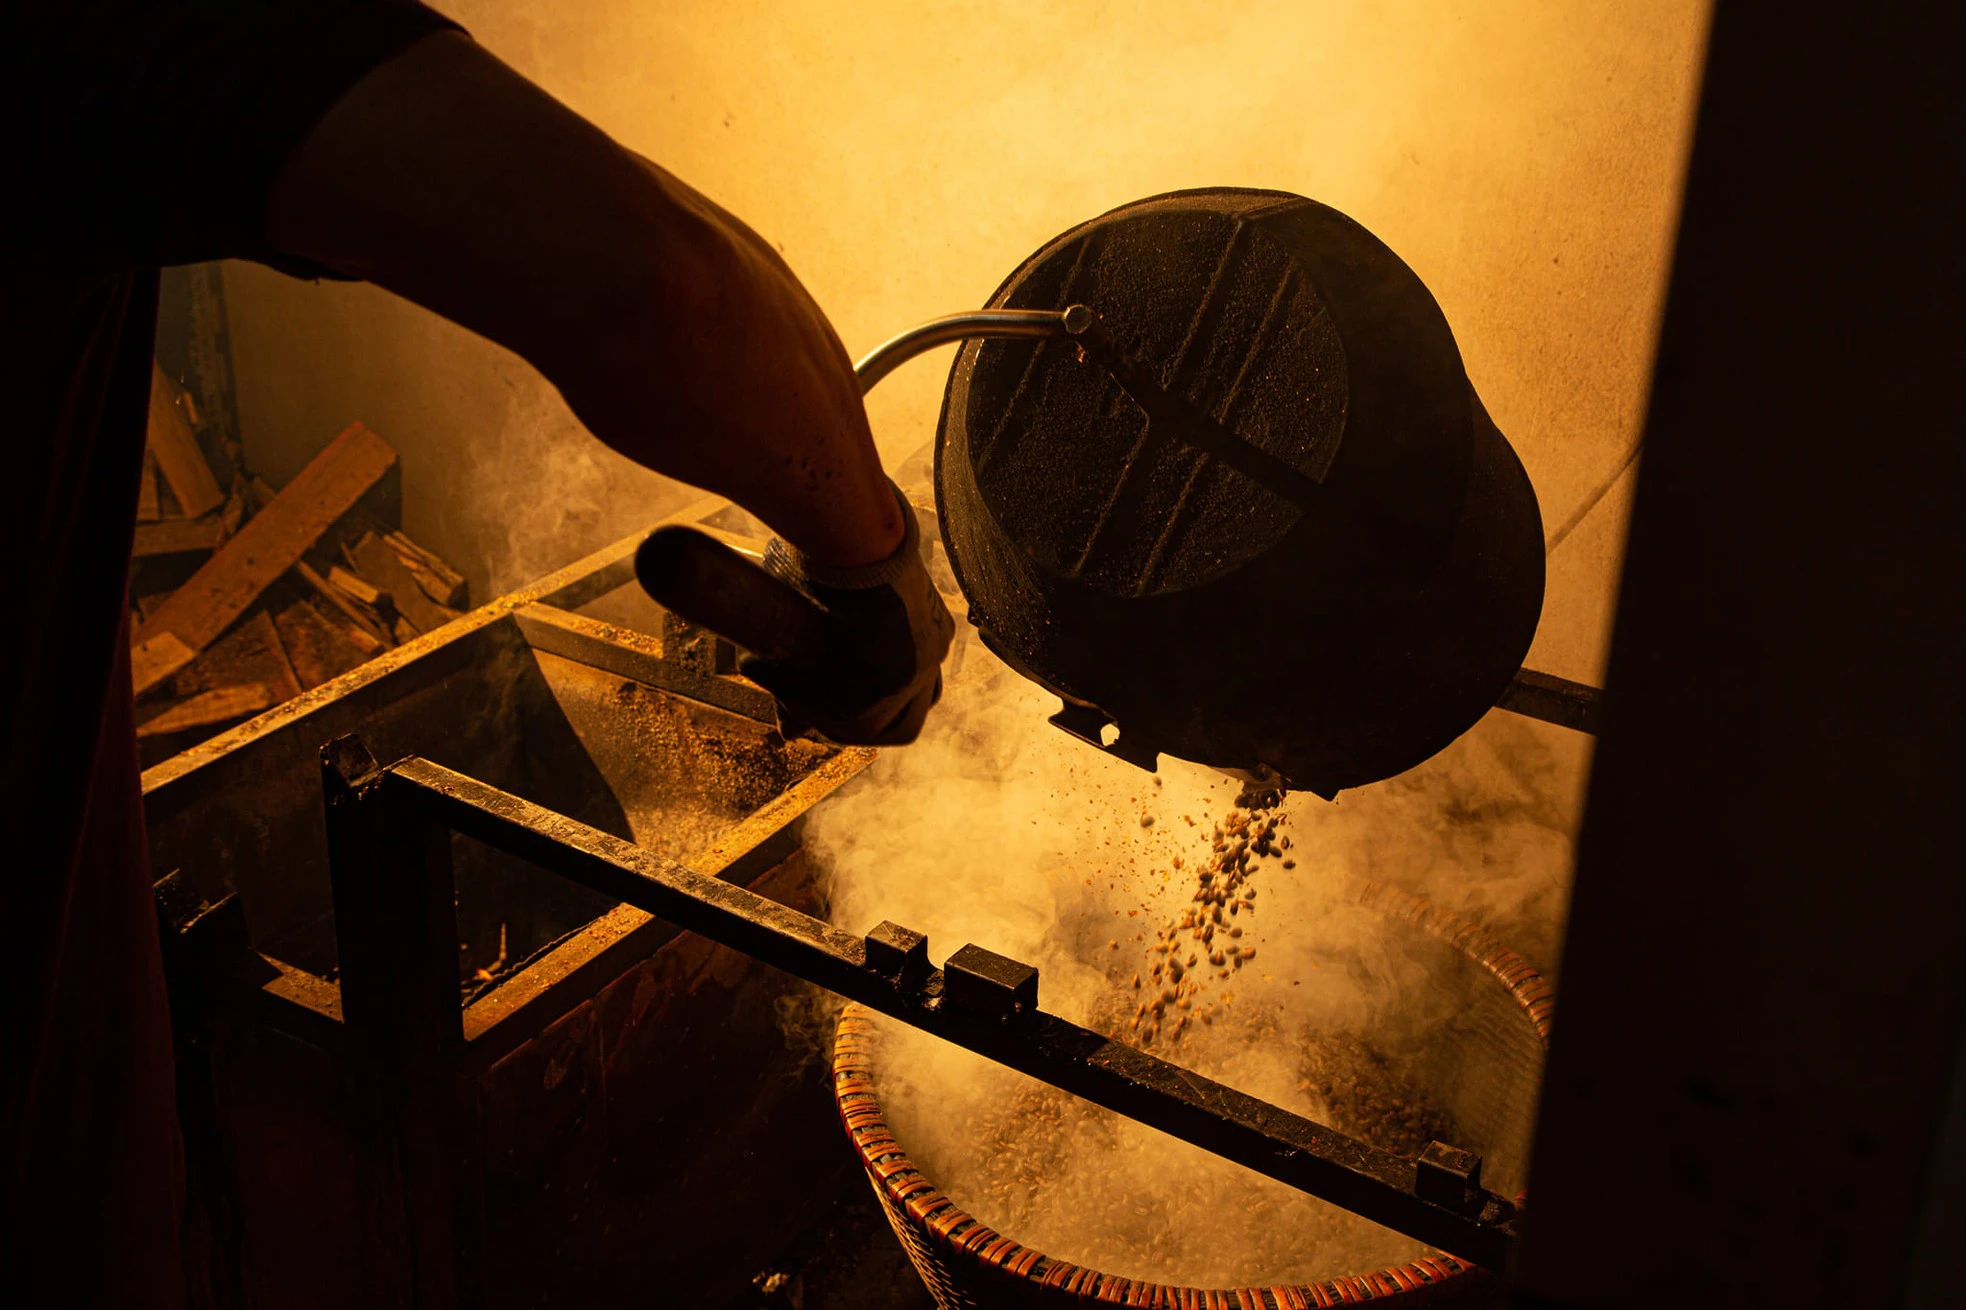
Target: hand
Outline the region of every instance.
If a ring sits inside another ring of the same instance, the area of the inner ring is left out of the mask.
[[[810,662],[777,661],[747,654],[739,661],[739,671],[772,693],[777,701],[781,731],[789,738],[813,732],[839,744],[885,746],[912,743],[941,691],[940,666],[953,638],[954,622],[928,575],[915,514],[896,491],[907,529],[902,544],[890,558],[862,568],[840,569],[817,564],[776,538],[766,553],[765,568],[824,608],[829,650],[823,659]]]

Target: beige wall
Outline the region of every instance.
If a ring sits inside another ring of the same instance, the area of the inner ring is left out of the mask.
[[[1386,239],[1430,284],[1455,328],[1476,386],[1525,461],[1553,528],[1618,464],[1638,431],[1694,92],[1707,0],[1346,0],[1074,0],[926,3],[922,0],[559,0],[439,0],[489,47],[624,140],[727,204],[782,247],[857,353],[912,322],[979,303],[1020,260],[1061,228],[1158,190],[1220,183],[1296,190],[1342,209]],[[367,420],[403,451],[409,529],[501,590],[635,528],[681,497],[673,485],[625,465],[585,435],[537,374],[506,353],[369,287],[303,284],[251,265],[227,270],[243,427],[255,466],[281,481],[350,418]],[[1630,478],[1555,554],[1536,664],[1577,678],[1599,677]],[[869,399],[876,433],[891,464],[931,436],[948,350],[898,373]]]

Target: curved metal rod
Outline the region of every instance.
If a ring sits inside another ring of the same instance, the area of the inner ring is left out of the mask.
[[[1087,307],[1074,304],[1061,311],[1000,309],[965,312],[938,318],[904,332],[881,344],[854,365],[863,394],[906,361],[940,345],[976,338],[1043,338],[1068,336],[1082,330],[1094,317]]]
[[[1300,509],[1309,510],[1319,503],[1320,485],[1290,464],[1233,433],[1186,400],[1168,391],[1150,372],[1121,349],[1097,314],[1082,303],[1057,311],[995,309],[945,316],[903,333],[870,352],[854,367],[863,393],[906,360],[942,344],[978,337],[1040,338],[1065,337],[1076,341],[1082,357],[1103,367],[1146,414],[1149,424],[1165,434],[1221,461]]]

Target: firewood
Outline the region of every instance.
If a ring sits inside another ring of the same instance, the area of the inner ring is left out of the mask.
[[[178,518],[138,524],[135,531],[132,556],[139,558],[170,554],[212,551],[220,545],[226,534],[221,515],[213,514],[195,519]]]
[[[198,652],[169,630],[158,631],[147,637],[140,636],[144,629],[140,627],[133,641],[130,657],[133,683],[140,694],[191,662]]]
[[[391,644],[387,632],[378,616],[363,607],[303,560],[295,563],[294,570],[321,598],[327,601],[349,620],[348,627],[356,636],[356,644],[371,655]]]
[[[401,532],[388,532],[383,538],[414,576],[427,595],[438,604],[453,610],[461,610],[468,606],[468,590],[465,578],[434,553],[418,545]]]
[[[223,531],[224,538],[229,538],[238,531],[244,520],[246,512],[245,488],[242,482],[236,479],[231,489],[228,493],[226,501],[219,511],[219,518]]]
[[[330,566],[326,578],[330,584],[352,599],[364,605],[377,608],[385,608],[392,597],[392,592],[377,587],[358,575],[338,566]]]
[[[273,690],[265,685],[256,683],[214,689],[178,703],[139,724],[136,733],[141,738],[153,737],[221,723],[255,714],[272,707],[277,701]]]
[[[278,607],[274,619],[276,629],[298,679],[304,689],[321,685],[359,666],[375,652],[355,642],[349,628],[338,622],[339,614],[325,613],[311,598],[295,595]],[[364,634],[364,638],[372,648],[375,642]]]
[[[468,607],[468,586],[460,576],[454,584],[444,576],[430,571],[414,560],[404,559],[406,566],[426,596],[435,603],[455,612],[459,612]]]
[[[459,612],[442,605],[430,598],[396,550],[386,539],[370,534],[357,541],[349,552],[361,573],[393,598],[396,611],[411,623],[418,633],[431,631],[455,618]]]
[[[307,688],[300,682],[298,673],[270,612],[262,608],[256,617],[264,622],[268,648],[277,659],[282,679],[281,684],[276,688],[282,701],[298,695]]]
[[[279,701],[298,695],[302,688],[282,645],[271,615],[264,606],[256,606],[248,615],[200,653],[198,657],[173,677],[169,686],[177,697],[188,698],[228,686],[265,685]]]
[[[150,395],[147,441],[159,468],[186,517],[198,517],[216,508],[224,497],[196,438],[191,422],[180,407],[178,389],[153,360],[153,381]]]
[[[397,463],[394,450],[377,435],[357,422],[344,431],[209,559],[138,632],[132,659],[135,688],[140,693],[171,675],[243,613],[268,585],[299,563],[304,553]],[[176,650],[160,643],[165,635],[175,639]]]
[[[365,662],[373,652],[356,642],[349,629],[338,621],[339,615],[326,612],[306,596],[293,596],[273,617],[273,627],[279,631],[279,641],[293,663],[293,672],[303,687],[318,686],[337,678]]]

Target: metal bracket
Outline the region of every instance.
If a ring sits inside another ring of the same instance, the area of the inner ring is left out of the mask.
[[[945,996],[950,1004],[965,1007],[1003,1019],[1037,1011],[1039,971],[1034,967],[968,943],[947,960],[944,967]]]
[[[919,988],[932,970],[927,955],[927,936],[889,921],[883,921],[864,937],[868,967],[883,976],[892,979],[905,988]]]
[[[1110,717],[1095,707],[1064,701],[1060,710],[1050,716],[1048,721],[1068,734],[1106,753],[1151,773],[1157,772],[1159,750],[1122,730],[1109,745],[1104,739],[1105,729],[1116,726]]]
[[[1416,1161],[1415,1191],[1422,1197],[1435,1203],[1457,1208],[1467,1203],[1470,1196],[1479,1194],[1483,1158],[1477,1153],[1434,1140],[1426,1147]]]

